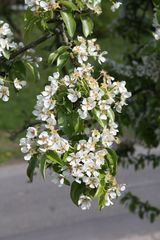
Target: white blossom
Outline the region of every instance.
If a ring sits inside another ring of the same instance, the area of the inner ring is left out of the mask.
[[[9,94],[10,96],[9,89],[7,86],[0,85],[0,99],[1,97],[3,101],[6,102],[9,100]]]
[[[82,102],[82,109],[85,113],[86,110],[86,112],[93,109],[96,105],[96,103],[94,99],[95,98],[90,97],[88,98],[84,98]]]
[[[107,59],[103,56],[109,53],[105,51],[101,53],[100,54],[98,57],[98,62],[101,64],[105,62],[106,60]]]
[[[82,210],[86,210],[90,209],[91,205],[91,198],[87,196],[83,195],[81,195],[79,199],[78,204],[81,208]]]
[[[55,173],[52,173],[52,178],[53,176],[52,182],[60,187],[62,187],[64,185],[64,181],[65,179],[63,175],[61,173],[60,175]]]
[[[87,185],[92,189],[97,188],[97,187],[99,184],[99,178],[97,177],[85,177],[87,176],[83,177],[83,180],[86,184]]]
[[[23,80],[24,81],[20,81],[20,80],[16,78],[14,81],[14,86],[17,90],[21,90],[25,85],[26,87],[27,82]]]
[[[40,10],[47,11],[51,10],[55,10],[60,7],[59,6],[59,5],[57,1],[55,0],[45,0],[47,1],[39,0],[25,0],[25,4],[29,7],[30,7],[32,11],[36,11]]]
[[[68,91],[69,95],[68,93],[68,99],[72,102],[74,103],[75,102],[81,97],[81,93],[79,91],[71,89],[69,89]]]
[[[0,21],[0,57],[2,56],[6,57],[6,53],[7,54],[11,51],[17,48],[17,44],[13,41],[13,34],[10,28],[8,23],[4,23],[3,21]]]
[[[160,40],[160,22],[159,24],[157,14],[155,11],[153,19],[153,24],[152,24],[155,29],[154,33],[153,31],[153,35],[155,39],[156,40],[158,40],[156,41]]]
[[[122,4],[122,3],[118,1],[119,2],[115,2],[111,7],[112,12],[115,12],[118,8],[119,10],[119,8]]]
[[[26,137],[30,139],[35,138],[37,135],[37,129],[33,127],[29,127],[27,130],[27,132]]]
[[[78,112],[81,119],[86,119],[88,115],[88,111],[83,111],[80,109],[78,109]]]

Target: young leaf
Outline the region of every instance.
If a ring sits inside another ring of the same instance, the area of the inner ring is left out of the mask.
[[[59,165],[63,166],[63,161],[62,160],[56,151],[48,151],[46,157],[48,159],[52,162],[54,163],[58,163]]]
[[[80,133],[82,131],[83,127],[83,122],[80,118],[78,113],[76,112],[70,111],[72,112],[68,113],[63,109],[62,110],[58,112],[58,124],[60,128],[64,133],[65,134],[69,136],[73,136],[74,133],[78,133],[78,132]]]
[[[31,182],[33,181],[34,172],[37,165],[38,160],[37,157],[38,156],[33,156],[29,162],[29,164],[27,170],[27,175]]]
[[[117,175],[116,174],[117,166],[117,162],[118,158],[116,153],[113,149],[109,148],[107,148],[107,153],[106,157],[107,159],[108,165],[113,176]]]
[[[83,184],[78,184],[78,183],[74,181],[71,186],[71,190],[70,195],[72,200],[74,204],[78,206],[78,201],[80,197],[80,195],[84,193],[85,187]]]
[[[67,52],[65,52],[59,56],[57,60],[57,66],[58,68],[62,68],[64,66],[68,59],[70,54]]]
[[[108,116],[111,120],[112,121],[114,122],[115,120],[115,115],[112,109],[111,108],[107,110]]]
[[[57,58],[59,54],[56,52],[54,52],[50,54],[48,58],[48,62],[49,64],[53,64],[53,63]]]
[[[43,177],[44,179],[45,177],[45,173],[46,167],[47,157],[44,155],[40,161],[40,171]]]
[[[88,37],[93,31],[93,29],[94,25],[92,20],[91,17],[90,17],[86,15],[82,15],[81,18],[83,33],[85,37]]]
[[[34,79],[35,80],[40,78],[40,76],[38,71],[36,67],[34,67],[34,65],[28,62],[24,62],[24,63],[26,67],[32,75]]]
[[[65,178],[64,179],[64,183],[65,185],[70,186],[71,185],[69,180]]]
[[[10,57],[10,52],[8,50],[4,50],[3,53],[4,56],[8,61]]]
[[[59,55],[62,54],[67,51],[69,47],[67,46],[63,46],[59,47],[56,51]]]
[[[96,196],[98,199],[98,206],[100,210],[105,207],[106,202],[105,198],[106,194],[105,185],[106,185],[105,180],[105,174],[100,174],[99,179],[100,179],[100,183],[98,187],[96,192]]]
[[[18,77],[21,79],[25,79],[26,75],[26,67],[24,63],[20,60],[19,60],[15,62],[14,62],[12,66],[12,68],[17,78]]]
[[[54,52],[50,54],[48,59],[48,63],[51,64],[56,60],[58,56],[62,54],[68,50],[68,46],[62,46],[60,47]]]
[[[26,11],[25,18],[25,37],[27,37],[33,30],[37,23],[38,24],[40,22],[40,18],[36,18],[38,17],[32,14],[34,13],[29,9]]]
[[[60,11],[61,15],[62,18],[64,22],[67,29],[68,34],[72,39],[76,30],[76,21],[74,19],[73,14],[69,11]]]
[[[93,108],[92,113],[94,117],[102,128],[104,128],[107,124],[108,123],[104,120],[100,119],[97,115],[97,111],[98,110],[94,109]]]
[[[60,4],[61,4],[67,8],[68,8],[73,11],[77,10],[77,6],[72,2],[70,2],[67,0],[59,0]]]

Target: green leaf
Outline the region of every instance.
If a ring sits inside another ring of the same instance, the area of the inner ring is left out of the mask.
[[[105,120],[100,119],[97,115],[97,111],[98,110],[94,109],[91,111],[94,117],[102,128],[106,127],[107,123],[107,121]]]
[[[57,66],[58,68],[62,68],[66,63],[70,55],[68,52],[65,52],[59,56],[57,60]]]
[[[67,29],[68,34],[72,39],[74,35],[76,30],[76,21],[74,19],[73,14],[69,11],[60,11],[61,16],[64,22]]]
[[[73,121],[74,125],[74,129],[76,133],[81,132],[81,131],[83,127],[83,122],[81,118],[80,118],[78,113],[78,116],[76,112],[75,115],[76,118],[73,118],[74,122]]]
[[[98,199],[98,206],[100,210],[104,208],[106,204],[106,200],[105,198],[106,194],[105,185],[106,185],[105,180],[105,174],[100,174],[99,179],[100,179],[100,183],[98,187],[96,192],[96,196]]]
[[[49,55],[48,62],[49,64],[53,64],[53,63],[57,58],[57,57],[67,51],[69,47],[67,46],[62,46],[60,47],[54,52]]]
[[[71,185],[68,179],[64,178],[64,184],[68,186],[70,186]]]
[[[63,108],[62,110],[58,112],[58,123],[59,127],[64,133],[65,134],[69,136],[73,136],[75,134],[79,132],[80,133],[82,131],[83,127],[83,120],[81,120],[78,113],[76,112],[70,111],[72,112],[66,112]]]
[[[41,25],[44,30],[47,30],[48,29],[48,25],[45,19],[42,18],[41,21]]]
[[[110,119],[110,120],[114,122],[115,120],[115,115],[112,109],[111,108],[107,110],[108,116]]]
[[[66,7],[67,8],[68,8],[73,11],[77,10],[77,6],[72,2],[64,0],[59,0],[59,3]]]
[[[66,162],[66,160],[69,155],[69,151],[68,151],[64,153],[63,158],[63,162]]]
[[[12,66],[15,76],[20,78],[21,79],[26,77],[26,67],[24,63],[22,61],[18,60],[19,61],[14,62]]]
[[[34,172],[37,165],[38,159],[36,154],[35,156],[33,156],[29,162],[29,164],[27,170],[27,175],[31,182],[33,181]]]
[[[60,47],[55,51],[59,54],[59,55],[67,51],[69,47],[67,46],[62,46]]]
[[[50,54],[48,58],[48,62],[49,64],[53,64],[53,63],[57,58],[59,54],[56,52],[54,52]]]
[[[8,61],[10,57],[10,52],[8,50],[4,50],[3,53],[4,56]]]
[[[116,175],[117,167],[117,162],[118,158],[116,153],[113,149],[109,148],[107,148],[107,153],[106,157],[108,165],[112,175],[114,176]]]
[[[94,7],[101,4],[102,0],[92,0],[92,3]]]
[[[41,19],[34,15],[33,16],[33,12],[29,9],[26,11],[25,18],[25,35],[26,35],[25,37],[29,35],[29,32],[30,34],[33,30],[33,29],[38,22],[42,20]]]
[[[58,163],[59,165],[63,166],[64,164],[58,153],[55,151],[48,151],[46,155],[47,159],[48,159],[52,162],[54,163]]]
[[[43,178],[45,178],[46,165],[47,161],[47,157],[44,155],[40,161],[40,171],[42,175]]]
[[[91,18],[92,17],[90,17],[86,15],[82,15],[81,18],[83,33],[85,37],[87,37],[93,32],[94,24]]]
[[[85,185],[83,184],[78,184],[78,183],[74,181],[71,186],[71,188],[70,195],[72,200],[74,204],[78,206],[78,202],[81,194],[83,194],[85,189]]]
[[[40,78],[39,72],[38,71],[36,67],[32,64],[28,62],[24,62],[24,63],[26,67],[32,75],[34,79],[35,80]]]

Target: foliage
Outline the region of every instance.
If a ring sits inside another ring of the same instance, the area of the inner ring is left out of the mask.
[[[146,216],[150,221],[152,224],[159,215],[160,215],[160,211],[159,209],[155,207],[150,205],[148,201],[144,202],[143,202],[136,196],[129,192],[121,199],[121,203],[127,205],[132,213],[137,213],[141,219],[144,219]]]
[[[131,142],[126,136],[116,151],[120,157],[119,158],[119,163],[124,167],[134,166],[135,170],[144,169],[147,165],[151,165],[154,168],[159,167],[160,161],[159,153],[154,153],[153,148],[158,148],[160,140],[159,135],[160,120],[159,101],[159,62],[159,21],[158,17],[159,11],[159,1],[153,1],[154,6],[150,0],[146,1],[139,1],[141,0],[131,1],[129,0],[124,3],[120,13],[110,27],[112,33],[115,37],[122,38],[126,44],[126,48],[123,52],[123,57],[121,62],[117,62],[112,59],[107,59],[107,67],[109,67],[112,73],[120,79],[126,79],[128,89],[132,91],[132,97],[129,101],[130,107],[125,109],[125,111],[119,119],[122,134],[124,134],[124,126],[128,126],[127,131],[131,132],[132,138]],[[142,146],[142,153],[137,153],[136,146],[138,145]],[[138,204],[137,198],[132,198],[132,202],[135,202],[135,209]],[[135,213],[138,212],[141,216],[141,209],[137,206]],[[152,222],[159,214],[155,214],[155,218],[153,216]],[[132,195],[126,195],[127,200]],[[148,209],[144,208],[144,213]]]

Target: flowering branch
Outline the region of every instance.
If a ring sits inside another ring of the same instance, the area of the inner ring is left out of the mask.
[[[28,50],[36,47],[39,45],[43,42],[47,40],[53,36],[55,35],[55,33],[51,33],[49,32],[42,36],[38,39],[34,41],[33,41],[27,45],[18,49],[19,50],[14,51],[10,56],[9,60],[5,59],[7,58],[1,57],[0,60],[0,64],[9,64],[18,56],[22,54]]]
[[[27,28],[31,28],[34,23],[40,24],[44,31],[49,29],[50,20],[55,16],[59,23],[58,29],[62,29],[57,34],[61,45],[53,52],[51,52],[48,58],[48,64],[56,64],[56,70],[48,79],[48,83],[43,90],[37,97],[37,102],[34,109],[33,114],[38,122],[35,126],[29,126],[25,137],[20,140],[21,151],[24,153],[24,159],[29,162],[27,174],[32,182],[35,169],[38,166],[44,179],[46,174],[46,169],[50,168],[52,172],[54,182],[61,186],[64,184],[69,185],[71,189],[71,198],[73,202],[84,210],[89,209],[94,198],[98,198],[98,205],[100,209],[113,204],[113,199],[118,198],[125,189],[125,184],[118,184],[116,179],[117,167],[117,155],[112,145],[119,142],[118,135],[118,125],[116,122],[116,115],[121,112],[131,94],[126,87],[126,83],[117,81],[102,69],[99,73],[95,73],[93,62],[102,65],[106,60],[105,56],[108,52],[102,51],[96,39],[88,37],[93,33],[94,27],[93,19],[90,16],[98,15],[102,12],[100,0],[65,1],[63,0],[26,0],[27,9]],[[35,47],[44,41],[53,36],[53,33],[48,33],[39,39],[20,49],[12,52],[6,61],[12,65],[12,60],[28,50]],[[15,49],[15,45],[12,37],[10,37],[0,50],[2,56],[7,58],[6,51]],[[9,94],[3,77],[0,87],[0,96],[4,101],[8,101]],[[30,68],[32,72],[34,61],[27,63],[31,59],[27,55],[21,65],[24,70],[24,65]],[[2,42],[6,42],[6,36],[11,36],[8,25],[1,25],[6,31],[2,36]],[[20,90],[24,85],[24,81],[20,81],[16,78],[14,82],[15,89]],[[111,8],[114,11],[121,6],[120,2],[114,2]],[[81,28],[77,28],[77,23],[81,24]]]

